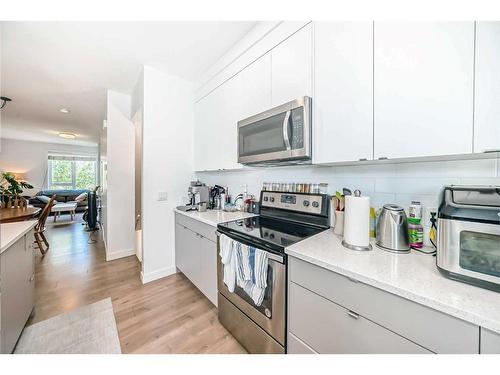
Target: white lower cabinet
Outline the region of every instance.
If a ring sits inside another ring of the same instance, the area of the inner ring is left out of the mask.
[[[1,281],[0,290],[0,315],[1,319],[0,328],[0,352],[4,354],[12,353],[17,342],[34,307],[35,301],[35,269],[34,240],[33,231],[31,231],[18,240],[0,255],[0,277]]]
[[[213,304],[217,306],[217,250],[215,228],[211,226],[186,217],[176,213],[175,245],[176,267],[207,297]]]
[[[320,353],[336,354],[391,353],[432,353],[416,344],[363,317],[356,313],[348,310],[292,282],[289,290],[290,306],[290,332],[298,337],[314,350]],[[289,353],[293,353],[293,346],[289,349]]]
[[[470,323],[374,287],[365,284],[295,258],[289,257],[288,331],[306,346],[302,345],[295,340],[288,347],[288,353],[304,352],[308,347],[319,353],[421,353],[478,354],[480,345],[480,327]],[[484,350],[493,350],[498,343],[499,337],[484,340]]]
[[[500,333],[496,333],[487,329],[481,328],[481,341],[480,354],[500,354]]]

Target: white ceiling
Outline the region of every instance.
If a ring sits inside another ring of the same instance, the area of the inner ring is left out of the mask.
[[[252,28],[257,22],[238,22],[3,22],[1,48],[2,65],[1,74],[1,94],[13,99],[2,111],[2,137],[68,143],[56,135],[62,131],[77,133],[76,141],[68,141],[77,144],[93,144],[97,142],[105,111],[106,89],[130,94],[144,64],[178,75],[193,82]],[[63,114],[58,111],[62,107],[70,109],[71,114]]]

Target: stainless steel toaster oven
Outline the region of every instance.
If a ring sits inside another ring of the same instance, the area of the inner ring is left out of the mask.
[[[500,291],[500,186],[453,186],[445,186],[441,192],[438,213],[437,258],[437,266],[444,275],[450,278],[493,290]]]

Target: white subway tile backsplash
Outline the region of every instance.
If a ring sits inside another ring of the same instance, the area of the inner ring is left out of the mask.
[[[444,185],[459,184],[461,179],[457,178],[393,178],[389,179],[385,178],[377,178],[375,184],[375,191],[378,192],[393,193],[414,194],[418,195],[425,194],[438,194],[441,189]]]
[[[493,177],[487,178],[479,177],[476,177],[472,178],[461,178],[461,184],[466,185],[496,185],[500,186],[500,177]]]
[[[396,176],[399,177],[455,177],[494,177],[495,175],[496,159],[479,159],[477,160],[463,160],[432,162],[406,163],[396,164]]]
[[[242,185],[247,184],[249,193],[258,196],[263,182],[308,182],[313,183],[328,182],[330,195],[345,187],[355,190],[360,189],[364,195],[369,195],[372,200],[372,205],[379,207],[386,203],[398,203],[407,209],[409,204],[413,200],[420,200],[424,206],[428,205],[437,206],[438,195],[443,185],[456,184],[500,184],[500,163],[494,159],[481,159],[479,160],[449,161],[439,161],[410,163],[343,166],[299,166],[272,168],[247,168],[236,171],[226,171],[204,172],[197,173],[197,177],[202,181],[210,185],[218,184],[229,187],[231,194],[235,195],[243,191]]]

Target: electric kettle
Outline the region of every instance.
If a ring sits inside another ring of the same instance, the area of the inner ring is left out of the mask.
[[[406,253],[410,252],[407,217],[403,208],[394,204],[385,204],[383,207],[377,223],[376,234],[376,245],[383,250],[399,253]]]

